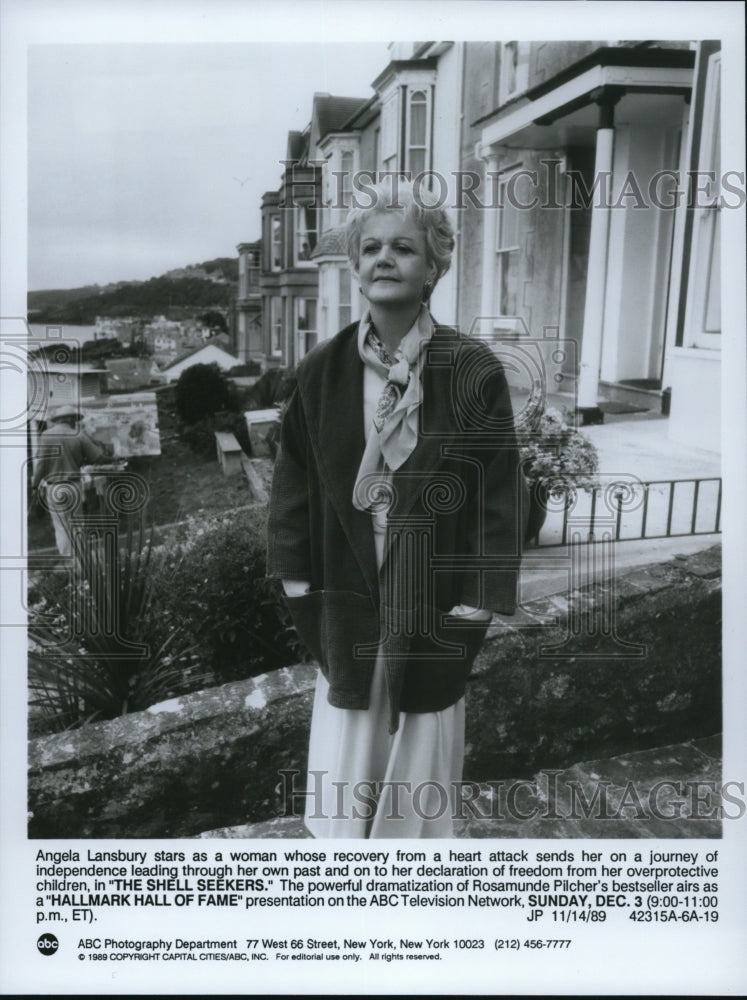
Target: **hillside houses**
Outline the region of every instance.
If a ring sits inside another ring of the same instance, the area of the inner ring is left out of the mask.
[[[725,203],[719,182],[720,48],[718,42],[530,42],[528,41],[395,43],[368,96],[311,96],[308,128],[288,134],[281,185],[263,196],[260,269],[261,335],[255,330],[250,354],[266,367],[294,367],[312,347],[361,315],[360,297],[345,254],[342,226],[359,179],[390,170],[403,173],[431,187],[451,214],[457,236],[452,268],[438,284],[430,304],[435,318],[489,340],[499,352],[511,351],[520,362],[510,376],[517,385],[537,382],[567,395],[584,422],[602,421],[605,406],[618,405],[669,412],[668,435],[714,451],[719,448],[720,325],[719,208],[739,206],[738,193]],[[692,172],[712,170],[716,181],[698,187]]]

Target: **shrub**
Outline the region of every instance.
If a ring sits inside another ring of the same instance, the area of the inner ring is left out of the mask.
[[[201,659],[220,683],[249,677],[297,662],[300,658],[293,642],[294,635],[284,615],[277,583],[266,578],[266,510],[253,509],[191,520],[184,538],[167,546],[167,556],[160,569],[154,596],[168,629],[189,637],[199,651]]]
[[[230,376],[259,376],[261,373],[261,364],[257,361],[248,361],[232,367],[227,374]]]
[[[130,529],[113,557],[106,548],[88,552],[77,562],[72,581],[67,581],[64,574],[49,572],[40,577],[29,591],[29,676],[30,706],[38,712],[43,730],[56,731],[139,711],[165,699],[203,687],[206,676],[196,667],[183,633],[162,634],[158,606],[153,602],[154,552],[150,538],[141,530]]]
[[[261,409],[268,409],[285,401],[290,397],[296,382],[295,370],[291,369],[276,369],[270,369],[261,376],[254,385],[249,388],[244,397],[244,409],[254,410]]]
[[[214,432],[217,431],[234,432],[237,419],[233,413],[222,411],[203,418],[198,421],[183,428],[181,434],[181,438],[197,455],[206,460],[217,460],[216,442]]]
[[[553,408],[541,409],[529,424],[518,428],[518,434],[522,464],[529,488],[528,505],[525,522],[525,542],[532,540],[539,544],[539,533],[546,519],[550,497],[557,499],[572,496],[576,489],[592,490],[596,484],[598,461],[596,447],[574,427],[569,415]]]
[[[564,413],[554,408],[548,408],[543,411],[533,427],[522,430],[519,435],[524,472],[530,482],[544,482],[553,493],[574,489],[592,489],[596,484],[596,473],[598,469],[598,459],[595,445],[576,429]]]
[[[230,407],[231,393],[231,386],[226,376],[216,363],[208,364],[198,364],[184,370],[176,383],[176,406],[180,419],[187,424],[194,424],[205,418]]]

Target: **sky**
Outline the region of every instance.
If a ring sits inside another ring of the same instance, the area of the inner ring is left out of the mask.
[[[28,289],[65,288],[123,280],[143,280],[175,267],[236,254],[236,244],[260,237],[260,201],[263,193],[279,186],[288,130],[302,130],[309,122],[314,92],[365,97],[373,95],[370,83],[390,60],[386,44],[312,43],[304,44],[36,44],[28,52]]]

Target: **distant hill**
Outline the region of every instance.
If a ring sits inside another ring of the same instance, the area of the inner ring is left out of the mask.
[[[45,323],[94,324],[97,315],[105,315],[110,317],[168,315],[171,310],[229,307],[237,291],[237,260],[233,258],[219,258],[199,264],[191,265],[145,281],[125,281],[102,286],[95,285],[72,289],[32,291],[28,293],[27,303],[29,321]]]

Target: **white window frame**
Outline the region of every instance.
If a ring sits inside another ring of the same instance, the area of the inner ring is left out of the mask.
[[[346,210],[350,208],[352,204],[353,178],[356,168],[356,150],[348,148],[343,148],[340,150],[339,171],[343,173],[342,182],[342,189],[343,205]],[[345,158],[350,156],[350,167],[349,172],[345,170]]]
[[[530,42],[525,41],[512,40],[502,43],[501,49],[500,86],[499,94],[500,104],[505,103],[520,94],[528,88]],[[516,56],[516,66],[514,67],[514,52]]]
[[[422,171],[413,171],[412,162],[412,154],[415,149],[423,152],[423,171],[428,171],[430,167],[430,155],[432,96],[432,88],[427,85],[409,85],[407,90],[406,126],[405,147],[405,171],[410,172],[413,178]],[[425,113],[425,143],[414,144],[412,138],[412,110],[413,98],[421,93],[424,97]]]
[[[294,267],[314,267],[315,263],[311,258],[311,254],[316,246],[319,235],[319,226],[318,209],[314,206],[297,205],[294,214]],[[308,228],[306,224],[306,213],[310,210],[313,214],[314,228]],[[308,244],[308,255],[303,258],[301,242],[304,238]]]
[[[248,295],[259,291],[259,286],[260,268],[256,251],[251,251],[247,253],[245,281],[246,279],[246,291]]]
[[[270,297],[270,356],[274,358],[282,357],[283,353],[283,318],[282,297],[278,295]]]
[[[295,362],[300,361],[319,341],[319,333],[318,324],[319,320],[318,301],[317,297],[299,296],[294,301]],[[301,319],[301,309],[302,303],[310,303],[314,302],[315,326],[307,329],[301,329],[300,323]],[[313,338],[313,343],[309,344],[308,339],[311,334]]]
[[[520,164],[501,173],[498,182],[498,213],[494,249],[496,262],[495,267],[495,295],[494,304],[496,317],[500,317],[500,322],[496,322],[496,326],[505,331],[520,331],[523,327],[516,311],[509,313],[504,311],[502,304],[502,291],[504,271],[511,253],[521,253],[520,230],[517,234],[519,242],[509,243],[504,243],[504,236],[506,225],[506,189],[512,177],[522,169]],[[521,217],[515,208],[511,207],[511,211],[516,212],[517,228]],[[518,310],[519,304],[517,300],[516,309]]]
[[[399,142],[399,88],[395,88],[382,105],[381,116],[380,153],[382,170],[396,170],[398,166]]]
[[[269,218],[270,240],[270,270],[276,272],[283,270],[283,250],[282,227],[282,219],[279,213],[272,213]],[[276,247],[278,251],[276,260],[275,251]]]
[[[346,265],[337,269],[338,291],[338,329],[342,329],[347,326],[352,322],[352,277],[349,269]]]
[[[721,52],[714,52],[709,59],[706,80],[702,128],[698,166],[698,171],[714,171],[715,179],[707,191],[699,190],[696,204],[692,211],[692,249],[689,272],[689,287],[691,291],[688,301],[685,326],[687,332],[685,346],[717,351],[721,349],[721,311],[720,306],[721,284],[720,264],[721,260],[720,193],[720,86]],[[710,325],[709,312],[714,303],[718,305],[718,329]]]

